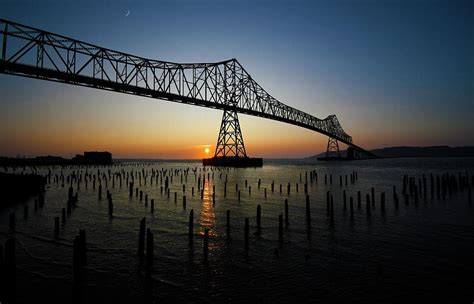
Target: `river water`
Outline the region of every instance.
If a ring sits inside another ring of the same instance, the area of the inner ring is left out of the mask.
[[[455,174],[456,178],[469,174],[469,187],[473,189],[474,158],[445,158],[441,159],[388,159],[340,162],[320,162],[309,160],[266,160],[262,168],[232,169],[204,169],[199,162],[186,161],[146,162],[124,162],[111,167],[27,168],[15,170],[52,175],[47,187],[44,206],[34,211],[34,198],[0,211],[0,240],[3,245],[7,238],[16,238],[17,302],[27,303],[42,301],[65,303],[71,301],[73,240],[80,228],[86,230],[87,260],[84,297],[86,302],[105,302],[126,303],[151,301],[180,302],[364,302],[393,303],[416,299],[427,301],[472,302],[474,298],[474,209],[468,198],[468,188],[439,197],[430,193],[430,175]],[[143,216],[154,237],[154,259],[150,278],[137,254],[139,223]],[[428,180],[427,194],[422,193],[416,205],[412,194],[407,205],[402,194],[404,174],[420,179],[424,173]],[[78,194],[78,202],[55,236],[54,217],[61,217],[61,209],[67,206],[69,178],[73,172],[82,180],[78,189],[77,178],[72,181],[73,192]],[[288,199],[289,225],[284,225],[283,240],[279,241],[279,215],[285,212],[284,199]],[[188,238],[188,221],[191,208],[194,212],[194,242],[190,245]],[[311,229],[306,225],[306,195],[304,191],[306,177],[311,211]],[[249,218],[250,231],[249,250],[244,247],[244,218]],[[209,229],[209,255],[206,262],[203,252],[203,237],[205,228]],[[365,198],[374,187],[375,204],[370,206],[370,217],[367,213]],[[333,195],[333,217],[327,214],[327,190]],[[261,204],[261,234],[256,236],[256,211]],[[108,215],[107,190],[111,192],[114,209],[112,218]],[[16,231],[9,229],[9,215],[12,211],[16,214]],[[230,210],[230,241],[226,234],[226,210]],[[198,183],[205,175],[206,180],[201,200]],[[128,182],[134,177],[133,195],[130,199]],[[102,200],[98,198],[99,175],[103,187]],[[164,191],[166,175],[169,179],[170,196]],[[385,193],[385,211],[380,207],[381,192]],[[400,200],[398,208],[394,202],[393,185]],[[29,206],[29,218],[23,218],[24,204]],[[357,206],[357,191],[362,194],[362,207]],[[354,211],[351,217],[349,198],[354,197]],[[347,208],[343,203],[343,190],[347,194]],[[136,188],[143,192],[143,201],[136,194]],[[317,177],[311,183],[311,172],[317,172]],[[227,178],[227,190],[224,198],[224,185]],[[351,183],[351,173],[358,178]],[[154,199],[154,213],[149,209]],[[211,198],[215,186],[215,201]],[[94,190],[92,179],[97,178]],[[66,181],[63,188],[61,174]],[[186,209],[182,204],[186,195]],[[236,183],[240,191],[239,202]]]

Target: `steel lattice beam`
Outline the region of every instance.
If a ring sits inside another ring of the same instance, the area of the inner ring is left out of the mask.
[[[213,63],[178,63],[148,59],[108,49],[6,20],[0,19],[1,40],[0,73],[10,74],[84,86],[205,107],[230,111],[276,120],[303,127],[329,136],[362,151],[365,150],[353,144],[351,136],[346,134],[334,114],[321,119],[282,103],[266,92],[235,59]]]

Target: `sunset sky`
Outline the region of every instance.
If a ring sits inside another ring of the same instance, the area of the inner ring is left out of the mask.
[[[231,0],[209,1],[178,0],[174,1],[139,1],[1,0],[0,17],[109,48],[148,58],[179,62],[212,62],[236,58],[265,90],[282,102],[321,118],[335,113],[346,132],[352,136],[355,143],[367,149],[404,145],[417,146],[440,145],[462,146],[474,144],[474,6],[473,1],[311,1],[235,1]],[[221,111],[81,87],[0,74],[0,155],[13,156],[59,155],[69,157],[87,150],[108,150],[117,158],[200,158],[206,156],[205,149],[214,150],[222,115]],[[327,138],[321,134],[283,123],[240,114],[240,121],[247,152],[250,156],[267,158],[304,157],[316,154],[326,149]]]

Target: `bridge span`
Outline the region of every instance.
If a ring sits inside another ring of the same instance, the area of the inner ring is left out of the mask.
[[[369,158],[376,156],[355,144],[352,138],[344,131],[335,115],[321,119],[285,104],[273,97],[262,88],[236,59],[212,63],[178,63],[149,59],[112,50],[46,31],[2,19],[0,19],[0,73],[28,77],[77,85],[204,107],[223,110],[223,117],[214,157],[223,158],[247,158],[237,113],[250,115],[288,123],[318,132],[329,137],[327,155],[334,152],[339,155],[338,141],[350,146],[353,155]]]

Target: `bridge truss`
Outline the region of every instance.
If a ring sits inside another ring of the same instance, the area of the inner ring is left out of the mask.
[[[224,110],[224,114],[215,155],[234,156],[246,156],[237,115],[241,113],[279,121],[295,125],[321,133],[346,144],[362,152],[370,153],[354,144],[351,137],[344,131],[334,114],[321,119],[282,103],[266,92],[251,76],[236,59],[213,63],[178,63],[148,59],[108,49],[42,30],[0,19],[0,73],[10,74],[96,88],[198,106]],[[232,127],[236,136],[225,136],[224,131]]]

